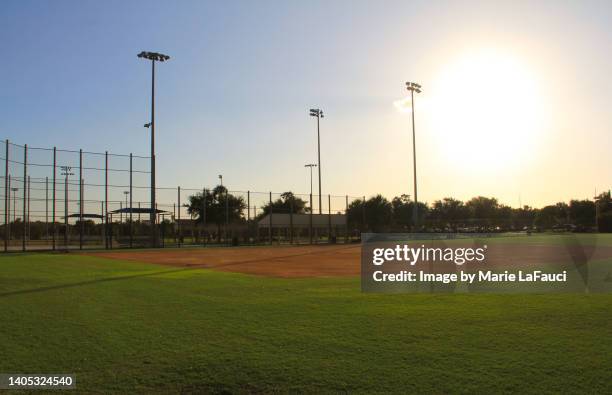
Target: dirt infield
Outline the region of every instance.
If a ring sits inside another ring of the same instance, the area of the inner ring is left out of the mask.
[[[169,249],[134,251],[130,250],[88,253],[85,254],[103,257],[183,267],[200,267],[223,271],[285,278],[300,277],[355,276],[360,275],[360,245],[346,245],[344,246],[326,246],[248,247],[230,248],[224,247]]]
[[[184,267],[198,267],[222,271],[285,278],[346,276],[360,276],[361,245],[336,245],[334,246],[264,246],[231,248],[227,247],[181,248],[150,250],[129,250],[89,252],[83,254],[108,258]],[[509,267],[530,266],[544,263],[567,264],[581,264],[589,260],[606,259],[612,258],[612,247],[580,247],[556,245],[497,244],[488,250],[486,263],[481,267]]]

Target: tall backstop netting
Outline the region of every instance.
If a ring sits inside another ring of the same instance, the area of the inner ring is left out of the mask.
[[[5,168],[0,170],[0,188],[4,204],[0,203],[0,235],[5,251],[99,249],[204,245],[347,243],[357,239],[363,229],[351,225],[347,218],[348,205],[360,197],[326,195],[322,196],[284,192],[231,191],[220,185],[196,188],[176,187],[155,187],[155,207],[151,207],[150,157],[136,155],[36,147],[16,144],[6,140],[0,142],[0,164]]]

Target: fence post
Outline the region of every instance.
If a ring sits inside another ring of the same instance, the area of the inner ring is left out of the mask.
[[[52,197],[53,195],[52,216],[52,249],[55,250],[56,248],[56,232],[57,234],[56,225],[56,146],[53,149],[53,190]]]
[[[310,243],[312,246],[313,242],[313,206],[312,202],[313,196],[311,192],[310,197],[310,206],[309,225],[309,235]]]
[[[247,191],[247,236],[249,243],[251,243],[252,227],[250,213],[250,191]]]
[[[130,248],[134,247],[133,246],[133,216],[132,212],[133,202],[132,198],[133,186],[133,155],[134,154],[130,153],[129,176],[129,194],[130,198],[129,203],[130,216],[129,233],[130,231],[129,244]]]
[[[82,183],[83,185],[82,179],[83,153],[82,148],[79,151],[79,222],[79,249],[82,250],[83,246],[83,233],[84,229],[83,218],[83,196]]]
[[[253,243],[259,242],[260,235],[258,223],[254,222],[254,232]],[[255,219],[257,216],[257,211],[256,213],[257,207],[255,206],[253,206],[253,218]]]
[[[272,217],[273,213],[272,200],[272,192],[270,192],[269,195],[269,229],[268,233],[269,237],[269,243],[272,244],[272,222],[273,224]]]
[[[206,244],[208,240],[208,235],[206,232],[206,189],[205,187],[202,191],[202,203],[205,207],[202,207],[202,244]]]
[[[345,202],[345,244],[348,243],[349,238],[348,229],[348,195],[346,195],[345,198],[346,199]]]
[[[178,195],[177,203],[178,219],[178,246],[181,247],[182,245],[182,229],[180,219],[181,221],[181,216],[180,189],[180,185],[177,189]]]
[[[105,233],[105,248],[109,250],[109,244],[113,243],[112,242],[112,234],[110,234],[109,230],[112,231],[112,228],[109,229],[109,225],[108,202],[108,151],[105,151],[105,194],[104,205],[105,227],[104,225]],[[112,221],[112,216],[109,220]]]
[[[85,231],[85,224],[83,219],[84,217],[85,210],[84,206],[85,202],[85,188],[84,179],[80,179],[81,193],[81,198],[80,196],[81,201],[80,208],[81,206],[80,213],[81,218],[80,233],[81,234],[80,239],[81,249],[82,249],[84,233]]]
[[[8,225],[7,230],[8,240],[10,244],[11,236],[10,212],[12,210],[10,209],[11,205],[10,198],[10,193],[12,189],[11,184],[11,176],[9,173],[8,178],[8,188],[9,192],[8,207]],[[13,204],[13,224],[15,221],[14,222],[15,215],[15,204]],[[15,195],[13,192],[13,202],[15,198]]]
[[[68,249],[68,232],[69,234],[68,225],[68,203],[69,199],[68,174],[69,170],[66,170],[65,181],[64,203],[65,218],[64,221],[65,228],[64,237],[64,247],[67,252]]]
[[[178,245],[178,223],[176,213],[176,203],[173,203],[173,219],[175,227],[174,228],[173,232],[175,243],[175,245]]]
[[[5,214],[5,224],[4,251],[7,252],[8,250],[8,240],[9,232],[8,234],[9,224],[9,217],[8,210],[10,189],[8,177],[9,177],[8,171],[9,165],[8,166],[9,156],[9,141],[8,138],[5,142],[5,210],[4,208]]]
[[[226,187],[225,194],[225,219],[226,225],[224,234],[225,239],[225,243],[228,244],[228,238],[229,218],[229,191]]]
[[[362,223],[363,221],[362,228],[362,233],[364,229],[365,231],[366,229],[366,209],[365,204],[366,206],[366,200],[365,196],[363,196],[362,213]]]
[[[49,238],[48,225],[48,205],[49,201],[48,190],[48,176],[46,176],[45,179],[45,233],[46,241],[47,243]]]
[[[203,188],[203,198],[202,219],[202,224],[203,244],[206,244],[207,240],[206,223],[207,218],[206,217],[206,208],[207,196],[207,192],[206,188]]]
[[[27,236],[26,222],[27,188],[27,143],[24,146],[24,157],[23,180],[23,223],[22,250],[26,252],[26,234]]]
[[[31,178],[28,174],[27,181],[28,185],[27,190],[27,240],[30,241],[31,236],[30,215],[30,211],[31,191]]]
[[[156,231],[157,233],[157,223],[159,222],[158,213],[158,203],[156,200],[155,207],[155,211],[154,209],[155,217]],[[155,247],[157,248],[159,243],[157,242],[159,241],[158,238],[159,234],[155,233],[155,242],[156,240]],[[162,246],[165,247],[165,245]]]
[[[290,244],[293,244],[293,199],[291,199],[290,202],[290,240]]]
[[[105,243],[105,238],[106,236],[105,231],[105,227],[104,208],[104,202],[100,202],[101,204],[100,209],[101,207],[101,230],[102,242]]]
[[[332,241],[332,229],[331,210],[331,196],[332,195],[328,194],[328,243],[331,243]]]

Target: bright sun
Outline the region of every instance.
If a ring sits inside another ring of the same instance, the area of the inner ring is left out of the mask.
[[[441,70],[429,88],[423,103],[430,129],[437,139],[437,146],[444,150],[444,155],[450,161],[465,168],[495,169],[516,167],[527,163],[535,152],[544,125],[543,102],[539,91],[538,82],[528,67],[517,58],[503,53],[488,50],[468,53],[448,65]]]

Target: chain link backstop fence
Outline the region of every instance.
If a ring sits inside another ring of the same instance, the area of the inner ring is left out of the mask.
[[[156,187],[156,208],[151,209],[150,157],[143,156],[35,147],[4,141],[0,142],[0,163],[4,164],[0,186],[4,203],[1,212],[0,236],[4,242],[4,251],[60,250],[129,248],[207,245],[348,243],[358,239],[362,229],[350,229],[346,214],[349,203],[362,197],[323,195],[319,207],[319,195],[249,191],[231,191],[220,185],[197,188],[173,187]]]

